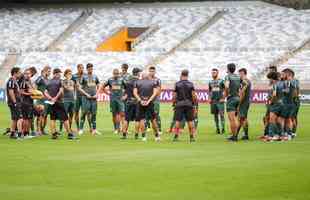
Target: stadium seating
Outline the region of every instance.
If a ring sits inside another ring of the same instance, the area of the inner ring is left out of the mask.
[[[42,51],[66,29],[81,13],[80,9],[60,8],[56,9],[48,8],[0,8],[0,28],[1,32],[0,37],[0,48],[5,51],[8,51],[8,49],[14,49],[17,51]]]
[[[148,27],[152,25],[157,25],[160,29],[151,36],[136,46],[137,51],[142,51],[146,50],[151,51],[166,51],[170,49],[192,32],[201,24],[205,22],[211,15],[215,13],[215,9],[206,7],[180,8],[158,8],[154,7],[136,8],[119,8],[115,7],[115,8],[94,9],[93,15],[89,17],[83,27],[66,40],[61,48],[66,51],[78,50],[87,51],[87,50],[94,51],[99,43],[103,41],[123,26],[132,27]]]
[[[304,50],[306,51],[302,51],[296,54],[296,56],[288,60],[285,64],[281,65],[280,69],[284,69],[284,68],[288,67],[292,68],[295,72],[296,76],[299,80],[304,80],[302,81],[308,80],[309,82],[310,78],[310,50]]]
[[[88,53],[54,52],[38,53],[40,52],[34,52],[23,55],[18,64],[20,67],[25,68],[31,66],[38,67],[39,71],[45,66],[48,65],[54,68],[59,67],[63,69],[67,68],[71,68],[75,73],[77,64],[81,63],[85,65],[88,63],[93,63],[95,67],[95,73],[99,76],[102,81],[108,78],[112,75],[112,68],[120,68],[121,64],[128,63],[132,67],[138,67],[142,68],[154,56],[149,53],[147,54],[132,52],[116,53],[118,52],[98,53]]]
[[[204,50],[213,50],[234,49],[238,50],[242,49],[257,50],[271,49],[276,50],[283,50],[299,46],[305,40],[309,39],[310,25],[310,16],[309,14],[294,10],[285,8],[276,8],[268,6],[247,6],[249,7],[229,8],[227,13],[213,26],[203,33],[197,38],[190,43],[190,48],[198,48]]]

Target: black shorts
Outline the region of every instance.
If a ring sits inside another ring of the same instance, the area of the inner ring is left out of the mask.
[[[29,104],[23,104],[22,103],[21,108],[23,119],[28,120],[33,118],[33,116],[34,110],[33,105]]]
[[[134,121],[138,121],[137,116],[138,109],[138,105],[135,103],[126,103],[125,106],[125,119],[127,122]]]
[[[12,105],[9,105],[11,116],[11,120],[18,120],[23,118],[22,114],[21,105],[22,104],[17,104],[16,106]]]
[[[140,104],[138,104],[137,115],[137,119],[135,119],[139,121],[145,119],[146,119],[146,117],[147,113],[150,117],[152,121],[154,119],[156,118],[156,114],[154,108],[154,103],[152,102],[147,106],[143,106]]]
[[[64,107],[64,104],[59,102],[55,102],[55,104],[53,105],[51,105],[51,109],[50,118],[52,120],[59,120],[64,121],[68,120],[68,117]]]
[[[185,106],[179,106],[181,107],[176,107],[175,114],[175,120],[177,121],[181,121],[185,118],[186,121],[192,121],[194,120],[194,116],[193,107]]]

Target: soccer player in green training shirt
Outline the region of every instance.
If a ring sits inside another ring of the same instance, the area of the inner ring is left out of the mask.
[[[296,135],[297,128],[298,124],[298,114],[300,106],[300,86],[299,79],[298,81],[295,77],[294,71],[292,74],[293,78],[292,83],[294,86],[294,97],[293,95],[294,110],[292,118],[293,122],[293,128],[292,133],[293,131],[292,137],[295,137]]]
[[[79,83],[78,90],[84,95],[82,98],[82,113],[80,123],[80,132],[79,134],[83,133],[83,131],[86,115],[89,115],[91,123],[91,131],[92,135],[101,135],[101,133],[96,130],[96,125],[97,105],[97,91],[99,88],[99,80],[97,76],[93,74],[93,64],[89,63],[88,63],[86,67],[88,73],[84,75],[82,80],[81,82],[81,86]]]
[[[287,68],[282,71],[285,73],[286,82],[285,80],[285,92],[283,100],[284,105],[283,116],[285,119],[285,129],[286,135],[284,136],[288,136],[288,139],[294,138],[295,136],[293,132],[294,132],[294,118],[296,110],[295,98],[298,97],[298,87],[299,87],[294,79],[294,73],[292,69]]]
[[[74,112],[74,116],[77,129],[78,132],[81,133],[84,131],[80,131],[79,127],[80,125],[80,110],[82,106],[82,98],[84,95],[79,91],[77,87],[82,84],[82,81],[85,74],[84,73],[84,68],[83,64],[78,64],[77,67],[77,73],[72,76],[72,79],[75,83],[76,88],[75,89],[75,99]],[[91,127],[91,125],[90,116],[88,115],[86,116],[89,124],[89,127]]]
[[[156,68],[154,66],[150,66],[152,67],[149,67],[149,78],[154,81],[157,86],[157,96],[154,101],[154,109],[156,114],[156,118],[157,126],[159,130],[159,134],[163,133],[162,132],[161,126],[160,109],[160,103],[161,85],[161,80],[157,77],[156,76]],[[147,125],[149,126],[150,122],[149,124],[151,118],[149,112],[147,115]]]
[[[39,110],[43,110],[43,113],[40,118],[40,132],[45,135],[46,135],[45,131],[44,130],[46,126],[47,122],[47,117],[50,113],[51,109],[50,105],[45,103],[46,98],[42,98],[44,99],[37,100],[35,104],[35,107]],[[51,72],[51,68],[49,66],[45,66],[42,70],[41,72],[41,76],[38,77],[35,82],[36,88],[43,93],[45,92],[47,85],[50,79]]]
[[[244,68],[243,68],[239,70],[239,75],[241,79],[240,98],[240,103],[238,108],[239,118],[239,124],[238,133],[240,130],[242,126],[244,133],[244,135],[242,136],[242,140],[249,140],[248,131],[248,119],[247,121],[248,111],[250,106],[251,90],[251,83],[249,79],[247,77],[247,70]]]
[[[103,84],[104,90],[105,88],[105,93],[110,95],[110,110],[112,114],[112,118],[113,120],[115,133],[120,133],[121,129],[121,124],[123,128],[124,116],[126,115],[124,114],[125,110],[124,99],[123,97],[125,84],[123,79],[120,76],[119,70],[114,68],[113,73],[113,77],[109,79]],[[109,87],[109,90],[106,90],[106,87]]]
[[[71,130],[72,128],[72,124],[74,112],[74,101],[75,101],[74,97],[75,87],[76,89],[75,83],[72,79],[72,73],[71,69],[66,69],[64,73],[64,75],[65,79],[62,81],[63,91],[63,97],[64,107],[67,114],[69,118],[69,126]]]
[[[225,96],[227,99],[226,105],[226,109],[228,116],[229,122],[230,120],[231,137],[228,138],[229,141],[238,141],[238,136],[237,136],[239,124],[237,111],[240,101],[239,93],[240,85],[241,81],[239,75],[235,74],[236,67],[235,64],[231,63],[227,65],[227,73],[228,73],[225,78],[225,88],[224,92]]]
[[[213,78],[209,83],[209,90],[210,100],[211,112],[214,116],[214,121],[216,126],[217,134],[224,134],[225,132],[225,126],[224,107],[224,102],[225,100],[223,95],[225,86],[223,80],[219,78],[219,73],[218,69],[213,68],[211,74],[212,72],[212,78]],[[221,121],[221,128],[222,132],[220,132],[219,117]]]

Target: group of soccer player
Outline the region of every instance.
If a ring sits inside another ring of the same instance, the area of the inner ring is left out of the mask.
[[[134,122],[134,139],[147,140],[146,130],[151,124],[155,137],[155,141],[160,141],[161,129],[160,106],[161,82],[156,75],[156,69],[153,65],[144,71],[138,68],[133,68],[132,73],[128,73],[129,65],[123,64],[120,69],[113,69],[111,78],[101,83],[95,74],[93,64],[88,63],[85,70],[83,64],[77,65],[77,73],[73,74],[71,68],[65,69],[63,76],[60,68],[51,69],[48,65],[42,69],[40,76],[33,80],[37,72],[35,67],[26,68],[22,73],[19,67],[12,68],[11,76],[7,82],[7,100],[11,115],[10,138],[14,139],[47,134],[45,128],[49,115],[50,121],[50,132],[53,139],[57,139],[63,126],[67,134],[68,139],[76,139],[77,134],[82,135],[84,131],[84,124],[87,119],[90,128],[89,132],[93,135],[101,135],[96,126],[97,116],[97,94],[103,92],[110,96],[110,109],[115,133],[120,134],[122,139],[128,139],[128,129],[130,122]],[[216,134],[225,134],[225,103],[231,134],[227,140],[237,142],[239,133],[243,128],[242,140],[249,140],[249,127],[247,117],[250,106],[252,85],[247,76],[247,69],[241,68],[236,73],[236,65],[231,63],[227,65],[227,74],[224,79],[219,78],[219,69],[212,69],[212,79],[209,83],[209,101],[216,128]],[[275,67],[271,67],[267,77],[270,81],[271,89],[267,104],[267,111],[264,118],[265,132],[262,141],[271,141],[288,140],[296,136],[297,116],[299,105],[299,83],[294,77],[294,73],[290,68],[278,73]],[[189,130],[190,142],[194,142],[198,123],[198,100],[193,83],[188,80],[189,70],[183,70],[180,75],[180,79],[175,85],[173,92],[173,117],[169,132],[174,134],[173,141],[178,141],[182,130],[186,123]],[[60,132],[56,130],[56,119],[60,122]],[[77,129],[73,130],[73,120]]]

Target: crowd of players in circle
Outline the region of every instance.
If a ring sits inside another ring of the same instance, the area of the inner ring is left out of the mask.
[[[77,139],[77,135],[83,135],[85,121],[88,121],[91,135],[102,135],[96,128],[97,108],[97,93],[104,92],[110,96],[110,105],[115,133],[120,134],[122,139],[128,139],[128,127],[130,122],[134,122],[134,139],[147,140],[146,130],[152,127],[155,137],[155,141],[160,141],[161,131],[160,104],[161,82],[156,75],[156,68],[151,66],[145,72],[138,68],[133,68],[131,73],[127,73],[129,67],[126,63],[121,66],[121,70],[114,68],[112,77],[104,82],[100,82],[98,77],[93,72],[94,64],[88,63],[85,70],[82,64],[77,65],[77,73],[73,74],[71,69],[67,69],[62,73],[61,69],[47,66],[43,68],[40,75],[35,78],[37,71],[35,67],[26,68],[22,73],[19,67],[11,68],[11,76],[6,84],[7,102],[11,115],[11,126],[6,133],[11,139],[20,139],[43,135],[47,135],[45,128],[49,116],[50,132],[52,139],[56,139],[61,135],[56,129],[56,120],[60,121],[60,132],[65,129],[68,139]],[[250,107],[251,82],[247,77],[247,70],[243,67],[236,72],[236,65],[230,62],[227,66],[227,74],[224,79],[220,79],[218,69],[212,69],[212,79],[209,83],[211,113],[214,117],[217,134],[225,134],[225,103],[231,133],[227,140],[234,142],[238,141],[238,133],[243,129],[242,140],[249,140],[247,115]],[[272,66],[269,70],[267,77],[270,81],[270,93],[266,103],[267,111],[263,120],[265,127],[264,135],[260,138],[264,141],[285,141],[296,137],[297,117],[300,104],[299,97],[299,82],[294,77],[294,72],[289,68],[277,73],[277,68]],[[173,95],[173,118],[168,132],[173,134],[173,141],[177,141],[186,123],[189,130],[190,142],[194,142],[198,123],[198,102],[193,83],[188,80],[189,70],[183,70],[180,75],[180,80],[175,83]],[[77,124],[74,132],[73,123]]]

